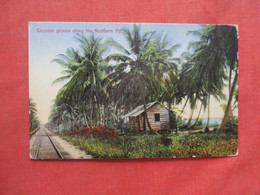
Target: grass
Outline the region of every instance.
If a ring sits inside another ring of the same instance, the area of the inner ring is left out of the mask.
[[[178,135],[174,134],[160,135],[143,134],[135,135],[119,135],[116,137],[108,139],[106,138],[93,137],[75,136],[63,136],[66,140],[77,146],[88,154],[91,154],[95,158],[153,158],[186,157],[201,157],[224,156],[235,155],[238,147],[237,134],[221,132],[211,132],[209,133],[185,134]]]

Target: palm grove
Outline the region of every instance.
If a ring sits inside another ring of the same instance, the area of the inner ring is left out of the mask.
[[[93,127],[101,125],[122,128],[123,123],[122,116],[139,105],[143,105],[146,111],[146,104],[153,101],[157,101],[165,105],[170,109],[184,101],[185,103],[180,115],[181,116],[185,107],[190,106],[191,110],[190,119],[181,127],[195,126],[191,123],[194,109],[199,109],[200,113],[202,109],[207,110],[209,122],[210,114],[210,97],[226,101],[223,119],[219,129],[224,129],[232,116],[232,109],[237,103],[238,62],[237,58],[238,48],[237,31],[234,26],[214,25],[205,25],[196,31],[188,32],[198,36],[199,40],[189,44],[191,53],[187,52],[183,53],[180,58],[174,58],[173,53],[178,49],[179,45],[171,43],[164,33],[150,32],[141,32],[141,25],[133,25],[131,29],[123,28],[122,32],[128,44],[126,48],[113,38],[103,40],[93,34],[89,36],[79,35],[75,37],[79,44],[79,48],[68,48],[64,54],[60,54],[53,61],[63,66],[62,76],[56,79],[54,83],[63,82],[65,83],[58,93],[55,100],[50,114],[48,123],[51,128],[66,131],[76,130],[82,127]],[[229,91],[227,98],[223,92],[226,84]],[[152,130],[147,117],[148,129]],[[207,122],[205,130],[208,130],[209,123]],[[117,52],[110,53],[111,48]]]

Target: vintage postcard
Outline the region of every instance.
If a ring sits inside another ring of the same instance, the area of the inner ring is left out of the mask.
[[[29,98],[30,140],[30,158],[35,159],[107,159],[130,158],[169,158],[233,156],[238,154],[238,28],[234,25],[157,24],[149,23],[89,23],[45,22],[29,22]]]

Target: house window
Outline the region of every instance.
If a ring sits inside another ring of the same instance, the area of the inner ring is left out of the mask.
[[[156,121],[160,121],[160,114],[154,114],[155,120]]]
[[[136,123],[140,122],[139,121],[139,117],[136,117],[135,120]]]

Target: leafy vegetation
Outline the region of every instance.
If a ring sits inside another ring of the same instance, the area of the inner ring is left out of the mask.
[[[63,67],[62,76],[56,79],[53,83],[64,82],[63,86],[59,91],[54,102],[49,118],[48,127],[61,133],[65,133],[64,138],[97,158],[123,158],[174,157],[203,156],[218,156],[235,154],[237,150],[237,136],[220,132],[224,130],[237,133],[237,122],[233,115],[233,108],[237,108],[237,96],[238,65],[237,54],[238,50],[237,41],[237,32],[235,26],[213,25],[203,25],[198,31],[188,32],[198,37],[198,41],[189,43],[190,52],[183,53],[180,58],[173,58],[173,53],[178,49],[179,45],[169,42],[166,34],[153,31],[149,32],[143,32],[140,25],[133,24],[132,29],[120,29],[128,45],[122,45],[114,39],[103,40],[91,34],[90,36],[78,35],[74,38],[79,42],[79,48],[68,48],[64,54],[60,54],[53,61]],[[205,128],[205,134],[174,135],[170,134],[162,135],[145,133],[142,135],[135,132],[131,135],[123,132],[128,130],[127,122],[121,117],[139,105],[143,105],[145,119],[148,125],[148,130],[152,131],[146,112],[146,103],[155,101],[165,104],[170,111],[170,126],[176,133],[180,130],[197,129]],[[220,100],[227,100],[227,104],[223,108],[224,115],[219,132],[209,133],[209,127],[215,127],[219,124],[210,124],[210,97]],[[200,115],[202,109],[209,111],[206,126],[201,122]],[[190,117],[185,121],[182,116],[184,109],[188,104],[191,109]],[[184,108],[179,113],[175,106],[185,100]],[[227,98],[223,91],[227,83],[229,93]],[[199,109],[199,114],[194,118],[194,109]],[[110,53],[112,47],[116,52]]]
[[[127,135],[119,135],[111,139],[106,139],[99,137],[71,136],[65,135],[64,138],[68,141],[77,146],[88,154],[91,154],[95,158],[141,158],[172,157],[206,157],[221,156],[236,155],[238,146],[237,139],[237,134],[221,132],[214,132],[212,133],[191,134],[169,135],[150,135],[148,134],[132,136]]]
[[[138,105],[143,105],[146,113],[146,103],[156,101],[166,105],[171,109],[185,99],[186,103],[172,125],[176,129],[180,128],[185,129],[196,127],[202,108],[208,109],[208,121],[205,128],[209,128],[210,108],[210,96],[214,96],[218,101],[226,98],[223,92],[226,81],[230,92],[224,113],[225,113],[221,126],[222,130],[227,124],[229,114],[233,115],[231,107],[237,107],[237,44],[237,32],[234,26],[210,25],[203,25],[200,30],[189,32],[199,37],[198,41],[189,43],[192,53],[185,52],[177,59],[172,57],[174,52],[178,49],[179,45],[170,43],[166,34],[154,32],[142,32],[141,26],[134,24],[132,30],[125,28],[121,30],[128,44],[123,46],[114,39],[103,40],[93,35],[87,37],[81,34],[74,37],[79,44],[79,49],[68,48],[64,54],[60,54],[52,61],[63,66],[62,76],[54,81],[54,84],[58,82],[65,82],[56,97],[49,119],[49,126],[53,129],[57,129],[61,132],[77,130],[81,127],[91,128],[96,126],[103,125],[114,127],[121,129],[126,128],[121,116],[129,112]],[[188,101],[192,111],[187,122],[181,126],[181,117]],[[192,124],[193,113],[199,104],[199,114]],[[109,53],[110,48],[113,48],[119,52]],[[152,130],[146,115],[146,121],[150,130]],[[235,100],[231,106],[233,95]]]

